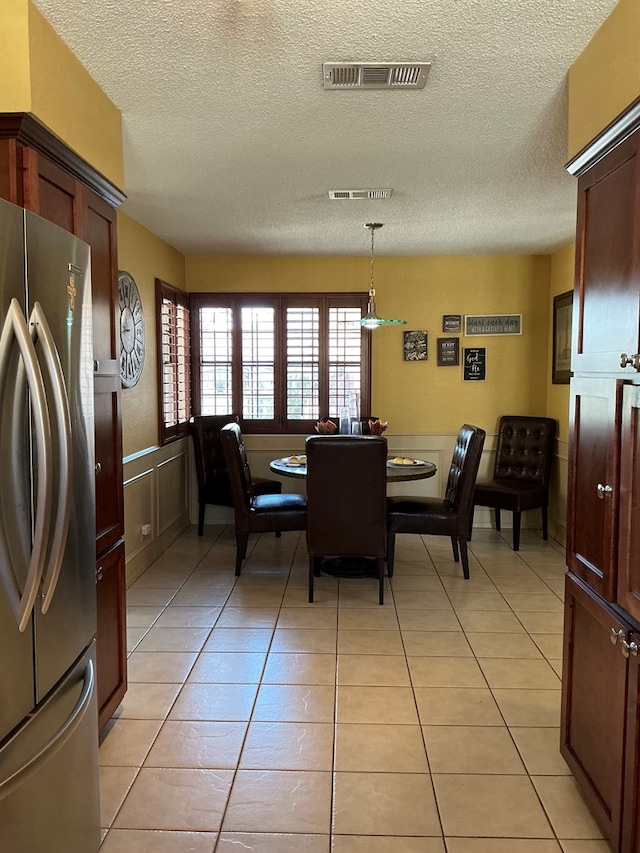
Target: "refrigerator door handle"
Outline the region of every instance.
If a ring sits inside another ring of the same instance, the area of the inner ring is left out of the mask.
[[[32,430],[39,467],[33,525],[33,536],[30,559],[22,592],[19,587],[18,581],[11,567],[0,560],[1,579],[6,589],[9,601],[17,621],[19,631],[24,632],[29,622],[41,579],[46,553],[52,503],[52,457],[50,420],[47,409],[44,382],[33,343],[28,330],[26,320],[18,300],[14,298],[10,304],[0,338],[0,390],[17,381],[17,376],[10,377],[10,367],[13,344],[17,343],[24,368],[29,395],[33,426]]]
[[[25,780],[39,769],[41,765],[58,751],[72,735],[82,720],[90,704],[94,688],[95,679],[93,662],[89,659],[84,675],[84,685],[77,703],[70,715],[51,738],[15,772],[0,783],[0,800],[4,799],[16,790]]]
[[[55,515],[47,560],[43,569],[42,614],[46,613],[51,603],[59,577],[65,551],[70,517],[72,469],[71,444],[71,420],[68,398],[58,352],[48,323],[40,303],[36,301],[33,308],[29,322],[31,337],[34,344],[39,341],[42,347],[44,365],[51,383],[52,393],[51,408],[57,427],[59,466],[57,489],[57,498],[54,502],[54,510]]]

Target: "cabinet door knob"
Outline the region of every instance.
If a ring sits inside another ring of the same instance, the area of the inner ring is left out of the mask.
[[[637,353],[630,356],[626,353],[621,353],[620,358],[620,367],[625,369],[628,365],[632,365],[636,372],[640,372],[640,353]]]
[[[606,497],[610,497],[613,491],[612,487],[606,483],[605,485],[598,483],[597,486],[597,495],[599,499],[603,499]]]
[[[638,654],[639,648],[638,644],[634,642],[628,643],[621,639],[621,651],[624,657],[628,658],[630,656],[637,656]]]
[[[610,639],[612,644],[615,645],[620,641],[624,640],[625,633],[622,629],[616,630],[613,626],[610,630]]]
[[[103,577],[103,567],[101,566],[97,568],[96,577],[96,581],[101,581]]]
[[[100,462],[97,462],[95,465],[95,471],[96,475],[100,474],[102,471],[102,467]]]

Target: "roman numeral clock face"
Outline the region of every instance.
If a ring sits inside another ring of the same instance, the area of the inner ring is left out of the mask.
[[[132,276],[124,270],[118,273],[119,308],[120,316],[120,371],[122,386],[127,387],[133,387],[138,383],[143,369],[145,348],[144,339],[144,320],[142,304],[137,286]]]

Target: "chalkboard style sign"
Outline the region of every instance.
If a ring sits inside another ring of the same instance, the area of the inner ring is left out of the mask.
[[[403,331],[403,357],[405,361],[416,361],[428,359],[428,335],[426,331],[418,330],[420,331]]]
[[[437,366],[458,366],[460,357],[459,352],[459,338],[437,338]]]
[[[486,348],[464,348],[463,373],[463,379],[466,381],[477,381],[486,379]]]
[[[460,333],[462,330],[462,315],[454,315],[448,314],[443,316],[443,320],[442,331],[446,333]]]

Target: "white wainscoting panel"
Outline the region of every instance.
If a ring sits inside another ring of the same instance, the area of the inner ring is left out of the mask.
[[[164,447],[152,447],[124,459],[125,548],[127,583],[132,584],[153,561],[157,559],[190,523],[188,507],[190,439],[182,439]]]

